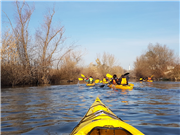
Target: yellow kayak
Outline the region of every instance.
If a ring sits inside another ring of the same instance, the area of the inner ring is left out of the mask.
[[[153,80],[147,80],[147,82],[153,82]]]
[[[87,82],[86,86],[95,86],[95,83],[89,84]]]
[[[144,135],[144,134],[132,126],[124,122],[113,113],[109,108],[104,105],[98,97],[97,97],[95,101],[91,106],[86,114],[79,123],[73,130],[70,135]]]
[[[104,84],[110,83],[108,82],[101,82]]]
[[[132,90],[134,85],[135,84],[123,85],[117,85],[111,84],[107,86],[111,88],[121,89],[126,90],[124,89]]]

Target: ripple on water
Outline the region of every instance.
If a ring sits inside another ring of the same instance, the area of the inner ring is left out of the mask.
[[[60,85],[40,87],[7,88],[1,90],[1,129],[2,134],[20,134],[24,135],[33,134],[69,134],[82,118],[88,110],[91,105],[94,101],[97,96],[99,96],[103,103],[107,105],[115,114],[126,122],[130,124],[144,133],[147,134],[160,135],[158,134],[169,135],[176,135],[180,133],[180,113],[179,107],[180,89],[179,91],[180,82],[162,82],[144,83],[133,82],[134,86],[134,90],[115,90],[111,89],[106,86],[102,88],[98,87],[86,87],[85,84],[73,85]]]

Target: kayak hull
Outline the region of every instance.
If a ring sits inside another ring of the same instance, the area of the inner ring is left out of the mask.
[[[147,80],[147,82],[153,82],[153,80]]]
[[[87,82],[86,86],[95,86],[95,83],[89,84]]]
[[[104,84],[110,83],[108,82],[101,82]]]
[[[98,97],[97,97],[95,101],[91,106],[86,114],[79,123],[73,130],[70,135],[97,135],[97,133],[103,135],[119,135],[117,134],[126,135],[145,135],[132,126],[124,122],[113,113],[109,108],[104,105]]]
[[[119,89],[126,90],[126,89],[131,90],[133,89],[134,84],[124,85],[115,85],[112,84],[108,85],[108,87],[113,88]]]

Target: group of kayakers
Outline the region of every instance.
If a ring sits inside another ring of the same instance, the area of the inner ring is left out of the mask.
[[[121,76],[119,79],[115,73],[113,76],[113,77],[110,78],[105,76],[104,77],[101,82],[104,84],[108,84],[107,83],[109,84],[120,85],[128,85],[129,76],[127,75],[121,75]],[[93,84],[95,81],[91,75],[88,79],[88,77],[86,77],[83,79],[89,84]],[[150,77],[142,78],[141,76],[139,80],[142,81],[152,82],[153,80],[152,81],[152,76],[148,76]]]
[[[128,85],[129,76],[120,75],[122,76],[120,77],[119,79],[115,73],[112,78],[109,78],[105,76],[104,77],[102,80],[103,85],[104,84],[107,83],[117,85]],[[93,84],[95,81],[91,75],[89,78],[85,78],[84,80],[89,84]]]
[[[143,81],[152,81],[152,76],[154,75],[150,76],[149,76],[145,78],[140,77],[140,79],[138,80]]]
[[[121,76],[119,79],[116,74],[114,74],[112,80],[111,79],[110,84],[119,85],[128,85],[128,83],[129,77],[127,76],[121,75]]]

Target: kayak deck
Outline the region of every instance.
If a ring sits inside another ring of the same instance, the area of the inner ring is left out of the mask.
[[[111,88],[121,89],[125,90],[126,89],[132,90],[134,85],[135,84],[123,85],[117,85],[111,84],[107,86]]]
[[[153,82],[153,80],[147,80],[147,82]]]
[[[95,101],[91,106],[86,114],[79,123],[73,130],[71,134],[69,135],[120,135],[145,135],[132,126],[124,122],[113,113],[109,108],[104,105],[98,97],[97,97]]]
[[[95,86],[95,83],[89,84],[87,82],[86,86]]]

